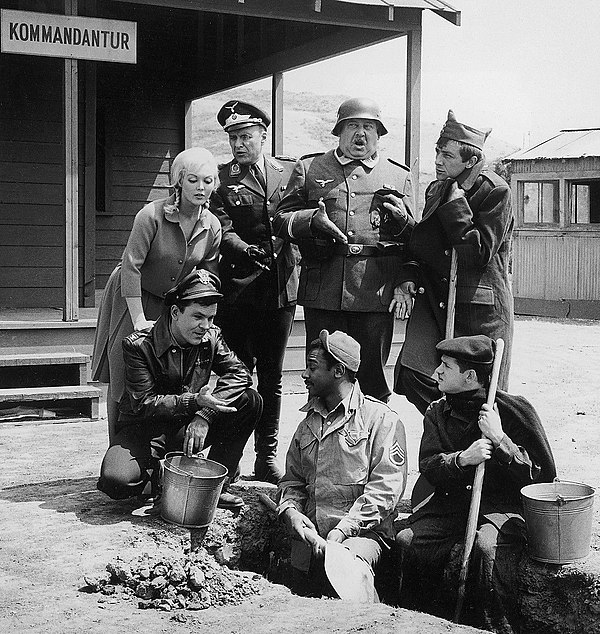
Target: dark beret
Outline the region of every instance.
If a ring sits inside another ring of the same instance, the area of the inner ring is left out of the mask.
[[[466,336],[450,339],[446,339],[437,344],[436,348],[441,355],[445,355],[473,365],[484,366],[488,366],[492,364],[494,359],[495,345],[492,339],[485,335],[476,335],[472,336]]]
[[[178,284],[167,292],[164,298],[164,302],[166,306],[171,306],[181,301],[198,299],[203,298],[211,298],[215,303],[224,296],[219,292],[221,284],[219,278],[211,272],[204,269],[195,269],[178,283]]]

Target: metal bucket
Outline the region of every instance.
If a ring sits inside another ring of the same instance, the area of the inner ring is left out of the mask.
[[[200,528],[207,527],[213,520],[219,498],[227,472],[227,468],[217,462],[202,457],[188,457],[182,453],[168,453],[165,459],[164,466],[163,493],[161,500],[161,516],[165,521],[187,528]]]
[[[529,540],[528,548],[530,557],[541,562],[557,564],[571,563],[584,558],[589,554],[595,489],[583,483],[556,480],[551,483],[543,483],[527,485],[521,489],[525,519]]]

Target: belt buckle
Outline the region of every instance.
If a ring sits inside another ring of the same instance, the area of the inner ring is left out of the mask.
[[[362,252],[363,246],[364,245],[356,244],[351,244],[349,245],[348,246],[348,250],[350,255],[358,255]]]

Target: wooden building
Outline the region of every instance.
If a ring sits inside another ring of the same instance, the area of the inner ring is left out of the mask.
[[[515,310],[516,314],[600,319],[600,128],[563,130],[555,136],[533,147],[519,152],[505,159],[511,175],[510,179],[516,218],[513,283],[515,298]]]
[[[96,295],[122,254],[135,213],[148,201],[166,195],[170,160],[190,142],[191,103],[194,99],[268,76],[273,77],[273,152],[282,151],[283,72],[392,38],[405,37],[407,48],[406,115],[406,160],[418,176],[422,11],[431,10],[457,25],[461,14],[441,0],[149,0],[0,0],[2,27],[0,129],[0,346],[88,345],[94,325]],[[47,48],[80,39],[88,20],[118,21],[132,29],[112,46],[133,54],[133,58],[102,62],[94,58],[95,50],[82,55],[70,48],[64,54],[46,51],[39,41],[46,34]],[[39,31],[39,20],[63,20],[57,31]]]

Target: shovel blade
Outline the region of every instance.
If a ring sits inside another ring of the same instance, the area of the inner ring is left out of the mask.
[[[374,586],[374,576],[371,567],[363,560],[358,557],[342,544],[328,541],[325,550],[325,571],[331,584],[341,599],[359,603],[378,603],[379,599]]]

